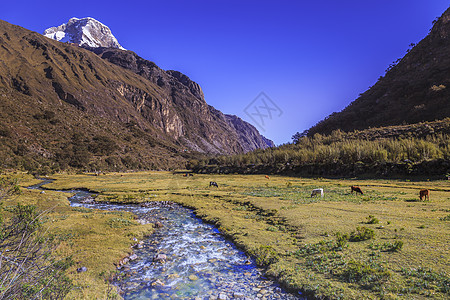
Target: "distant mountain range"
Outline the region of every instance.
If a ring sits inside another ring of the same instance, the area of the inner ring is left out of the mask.
[[[256,128],[237,117],[224,114],[206,103],[200,86],[178,71],[164,71],[153,63],[140,57],[133,52],[124,50],[106,26],[91,18],[80,19],[72,18],[67,24],[47,29],[44,36],[0,20],[0,168],[19,166],[30,169],[46,167],[57,168],[73,167],[96,169],[107,169],[172,168],[183,166],[187,159],[207,154],[235,154],[273,146],[273,142],[260,135]]]
[[[443,14],[434,24],[429,34],[416,45],[411,45],[412,47],[405,56],[392,64],[387,70],[385,76],[380,77],[376,84],[340,112],[332,114],[308,130],[308,134],[312,135],[316,133],[327,134],[337,129],[347,131],[360,130],[372,127],[419,123],[417,122],[440,120],[450,116],[450,9],[447,9]]]

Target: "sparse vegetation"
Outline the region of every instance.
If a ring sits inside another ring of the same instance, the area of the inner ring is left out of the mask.
[[[65,272],[73,263],[70,257],[64,258],[59,258],[53,255],[53,251],[58,245],[53,236],[47,234],[42,226],[47,212],[38,212],[35,206],[18,204],[13,207],[4,207],[2,203],[14,194],[18,194],[18,187],[13,179],[5,177],[1,179],[0,195],[0,299],[62,299],[69,293],[73,282],[66,276]]]
[[[373,239],[375,235],[375,233],[373,229],[368,228],[364,227],[358,227],[360,226],[356,227],[356,230],[351,232],[349,240],[353,242],[365,241],[366,240]]]

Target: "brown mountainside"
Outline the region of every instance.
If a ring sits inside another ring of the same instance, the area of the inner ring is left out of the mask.
[[[197,156],[194,152],[231,154],[252,150],[256,147],[265,147],[267,144],[247,143],[222,113],[213,109],[205,102],[200,86],[179,72],[162,70],[153,63],[142,59],[130,51],[103,48],[98,54],[71,44],[60,43],[15,25],[0,20],[0,166],[27,165],[38,165],[46,161],[52,161],[63,167],[69,165],[78,167],[91,165],[96,168],[111,166],[118,168],[164,168],[181,166],[188,157]]]
[[[308,132],[309,136],[317,133],[328,134],[337,129],[345,131],[360,130],[371,127],[375,127],[415,123],[419,122],[439,120],[450,116],[450,8],[440,18],[435,23],[428,36],[410,50],[396,65],[392,65],[384,76],[380,78],[376,84],[364,93],[341,112],[332,114],[314,126]]]

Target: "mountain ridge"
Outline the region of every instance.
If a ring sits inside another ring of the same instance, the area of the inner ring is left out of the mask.
[[[187,159],[203,153],[239,153],[252,150],[240,141],[239,134],[227,122],[222,112],[211,109],[202,97],[201,88],[178,73],[164,71],[152,63],[139,58],[146,70],[155,75],[147,78],[102,58],[97,54],[76,45],[58,42],[15,25],[0,20],[0,83],[2,111],[0,121],[0,137],[3,142],[0,148],[0,166],[10,167],[15,164],[28,165],[52,165],[51,160],[62,166],[107,168],[113,166],[117,169],[132,168],[167,168],[183,166]],[[130,51],[108,48],[137,59],[137,55]]]
[[[416,45],[412,44],[406,55],[389,66],[385,75],[380,77],[376,83],[340,112],[333,113],[312,127],[307,132],[309,136],[316,133],[329,134],[334,130],[339,129],[345,131],[361,130],[372,127],[390,126],[428,121],[440,120],[450,116],[450,106],[448,102],[450,95],[450,57],[449,53],[450,47],[450,7],[434,22],[429,34]]]

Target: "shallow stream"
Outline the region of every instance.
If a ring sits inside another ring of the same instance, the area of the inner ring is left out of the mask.
[[[297,296],[285,292],[274,282],[264,277],[261,269],[257,268],[255,262],[223,237],[213,225],[207,224],[195,216],[193,211],[173,203],[164,203],[147,207],[142,207],[138,205],[127,205],[96,203],[83,203],[94,195],[86,191],[78,190],[64,191],[75,194],[69,198],[72,206],[106,210],[122,210],[132,212],[138,216],[140,222],[147,222],[158,223],[159,228],[147,239],[137,244],[134,252],[137,256],[120,269],[122,280],[115,283],[123,292],[124,299],[256,299],[302,299]],[[38,189],[52,180],[45,181],[29,188]]]

